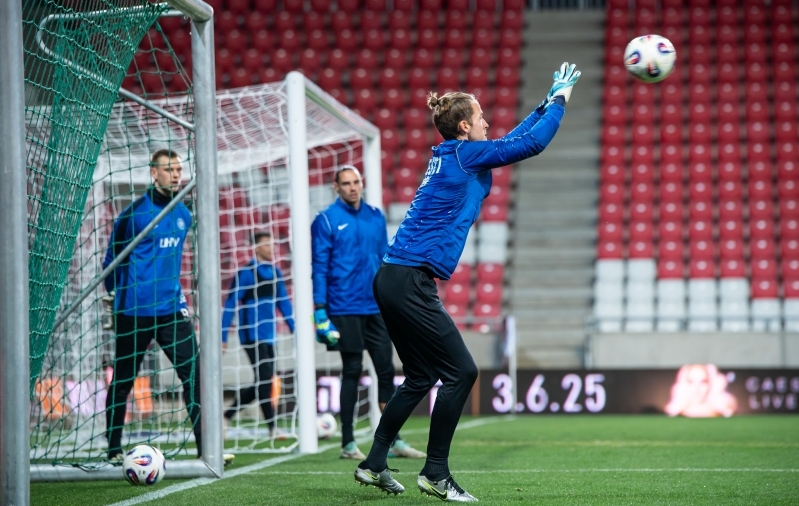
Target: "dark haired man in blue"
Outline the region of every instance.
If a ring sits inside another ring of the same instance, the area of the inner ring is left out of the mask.
[[[146,351],[154,339],[173,364],[183,385],[183,397],[194,431],[198,456],[202,455],[198,348],[179,278],[184,241],[192,224],[191,213],[182,201],[144,238],[104,281],[107,292],[113,296],[114,319],[116,336],[112,379],[106,401],[106,417],[109,460],[116,463],[122,460],[121,438],[126,412],[127,399]],[[153,185],[122,212],[115,222],[103,266],[107,267],[127,246],[170,202],[179,189],[182,176],[182,166],[179,156],[171,150],[163,149],[152,154],[150,169]]]
[[[373,361],[378,384],[378,401],[382,409],[394,393],[394,370],[391,343],[372,292],[372,282],[388,246],[385,216],[381,210],[365,203],[361,198],[363,187],[361,175],[355,166],[344,165],[335,174],[334,188],[340,198],[317,215],[312,225],[312,272],[317,340],[327,345],[329,351],[339,351],[342,359],[342,376],[340,396],[342,435],[342,446],[340,458],[361,459],[365,458],[356,445],[353,426],[358,384],[362,370],[362,356],[365,348]],[[398,432],[391,441],[390,457],[423,458],[424,453],[414,449],[400,438]]]
[[[277,426],[272,401],[272,381],[275,365],[276,308],[280,310],[291,332],[294,332],[294,321],[292,315],[292,306],[287,293],[282,271],[273,263],[272,237],[270,232],[255,232],[253,239],[255,254],[249,263],[237,272],[232,280],[230,290],[225,303],[222,321],[222,336],[223,348],[227,345],[228,333],[238,306],[238,325],[240,342],[253,366],[255,375],[255,385],[243,388],[237,392],[235,402],[224,414],[226,420],[230,420],[241,407],[248,404],[257,398],[264,417],[268,424],[273,438],[284,438]]]
[[[392,341],[402,362],[406,379],[386,406],[368,456],[355,470],[355,480],[395,494],[404,492],[404,487],[391,476],[386,459],[392,439],[417,405],[437,382],[441,381],[431,418],[427,460],[416,481],[421,492],[449,502],[478,502],[456,483],[449,470],[448,459],[452,439],[466,400],[478,374],[477,368],[457,328],[439,300],[434,278],[449,279],[463,251],[468,231],[479,215],[483,200],[488,196],[492,182],[491,169],[515,163],[538,154],[545,149],[557,131],[572,89],[581,73],[566,63],[554,75],[554,82],[544,102],[508,135],[496,140],[487,140],[488,125],[475,95],[459,92],[446,93],[441,97],[431,92],[428,100],[434,124],[445,141],[434,148],[423,180],[374,280],[374,294]]]

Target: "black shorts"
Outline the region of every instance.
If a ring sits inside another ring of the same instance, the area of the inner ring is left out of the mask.
[[[340,341],[334,346],[328,346],[328,351],[335,351],[355,353],[360,353],[367,349],[371,350],[383,347],[391,347],[391,342],[383,318],[379,313],[372,315],[358,315],[330,316],[329,318],[340,334]]]

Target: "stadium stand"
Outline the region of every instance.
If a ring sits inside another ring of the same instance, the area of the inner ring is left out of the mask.
[[[442,92],[461,89],[477,94],[488,117],[491,138],[501,137],[516,125],[524,0],[420,0],[394,0],[391,10],[383,0],[280,0],[211,0],[218,17],[215,33],[218,88],[233,88],[281,80],[288,71],[298,69],[332,95],[382,129],[384,203],[392,236],[413,198],[427,164],[429,147],[443,141],[431,123],[425,97],[430,90]],[[462,272],[502,272],[507,261],[508,219],[511,167],[494,170],[494,186],[462,257]],[[468,279],[453,282],[440,293],[450,313],[466,327],[485,330],[484,323],[502,315],[503,285],[501,278],[488,281],[470,274]],[[230,221],[226,211],[247,207],[246,196],[232,187],[228,190],[241,201],[228,203],[228,197],[220,197],[221,224],[235,232],[223,234],[222,255],[240,240],[246,225],[237,212]],[[186,62],[191,43],[186,21],[170,17],[162,21],[163,30],[173,38],[176,51]],[[141,61],[138,68],[155,69],[158,61]],[[230,258],[231,267],[246,259]],[[329,185],[330,181],[312,181],[312,185]],[[265,223],[257,213],[253,223]]]
[[[602,145],[594,315],[600,331],[777,331],[797,329],[799,262],[797,208],[799,193],[797,137],[796,15],[794,3],[788,0],[756,1],[637,1],[633,10],[627,1],[612,0],[607,3]],[[632,36],[658,32],[673,41],[679,59],[674,74],[656,86],[635,82],[624,70],[622,54]]]

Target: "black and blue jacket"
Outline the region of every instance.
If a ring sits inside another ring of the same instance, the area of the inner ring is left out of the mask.
[[[538,154],[548,145],[557,131],[565,111],[560,99],[545,109],[539,107],[513,130],[501,139],[484,141],[448,140],[435,147],[423,180],[404,219],[390,245],[384,261],[391,264],[428,267],[441,279],[448,280],[455,269],[462,253],[470,227],[478,219],[483,201],[489,194],[492,183],[491,169],[512,164]]]
[[[191,213],[182,201],[147,235],[104,281],[106,291],[116,291],[114,306],[116,312],[131,316],[161,316],[175,314],[186,308],[186,300],[180,285],[180,276],[183,247],[188,231],[192,225]],[[115,222],[103,264],[104,269],[122,252],[137,234],[147,227],[171,200],[169,196],[164,195],[150,187],[146,193],[125,208]]]
[[[291,331],[295,331],[291,303],[287,293],[281,270],[277,267],[267,263],[258,263],[254,257],[248,265],[239,270],[232,280],[230,290],[224,305],[222,320],[222,342],[227,342],[229,329],[236,311],[236,307],[239,306],[238,319],[239,339],[242,344],[251,344],[257,342],[264,342],[274,345],[276,332],[276,319],[275,308],[279,309]]]
[[[380,314],[372,290],[372,283],[388,244],[386,220],[381,210],[362,201],[358,210],[339,199],[316,216],[311,228],[312,238],[312,272],[314,305],[325,305],[329,316]]]

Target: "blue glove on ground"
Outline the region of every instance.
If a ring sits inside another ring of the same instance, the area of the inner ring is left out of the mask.
[[[316,340],[321,343],[325,344],[329,346],[333,346],[337,344],[341,335],[329,319],[325,309],[321,308],[314,311],[314,319],[316,327]]]

